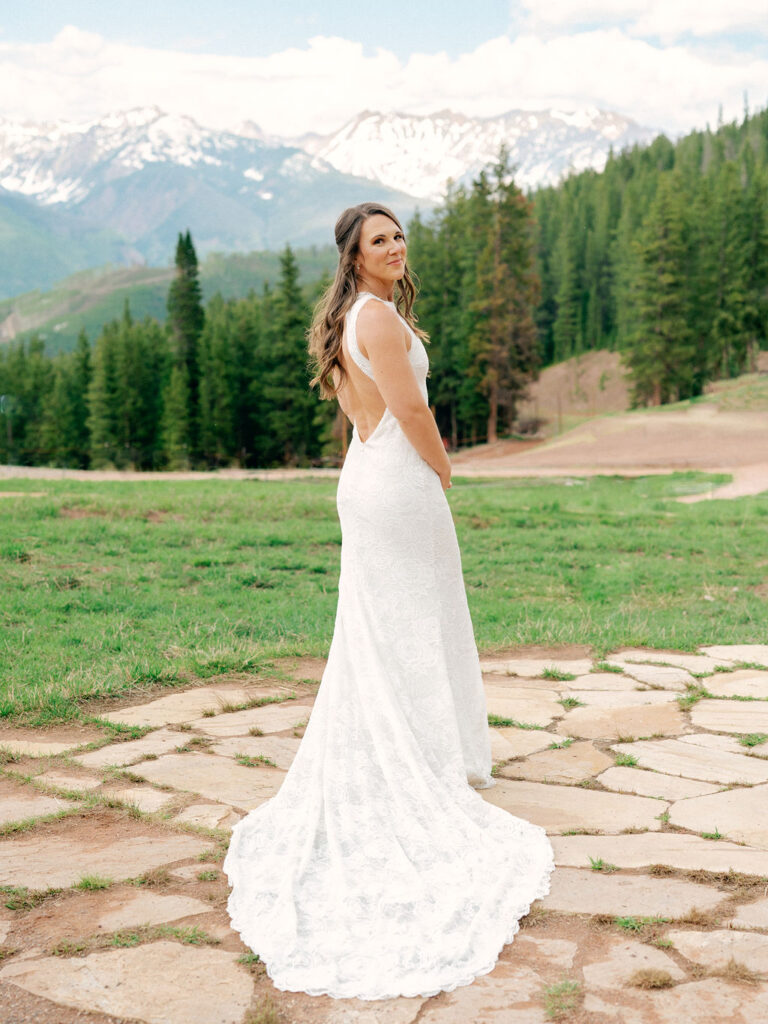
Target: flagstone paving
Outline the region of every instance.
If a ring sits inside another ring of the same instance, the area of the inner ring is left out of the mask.
[[[490,729],[496,784],[480,796],[545,828],[551,836],[557,866],[549,894],[535,904],[492,972],[450,993],[372,1003],[278,992],[229,926],[222,860],[233,824],[280,788],[309,718],[323,663],[291,663],[279,679],[234,677],[109,708],[103,720],[150,730],[124,742],[102,727],[90,732],[5,729],[0,745],[0,887],[0,1002],[3,1024],[183,1024],[242,1024],[273,1018],[283,1024],[434,1024],[543,1024],[550,1019],[554,987],[566,980],[577,984],[573,1009],[560,1019],[576,1024],[678,1024],[682,1021],[768,1022],[768,740],[768,644],[703,647],[698,653],[625,649],[604,659],[621,671],[603,672],[591,659],[560,650],[522,657],[502,654],[483,660],[488,712],[515,723]],[[75,749],[81,744],[106,741],[99,749]]]
[[[708,677],[702,680],[702,684],[708,692],[724,697],[738,696],[751,697],[764,700],[768,699],[768,671],[748,669]]]
[[[665,702],[657,705],[604,708],[596,707],[577,707],[556,725],[556,731],[581,737],[595,739],[619,739],[630,736],[657,735],[679,735],[686,727],[685,719],[676,702]]]
[[[719,782],[725,785],[736,784],[756,784],[768,781],[768,763],[747,755],[709,748],[704,748],[675,739],[666,739],[619,743],[614,745],[613,750],[637,759],[637,763],[642,767],[704,781]]]

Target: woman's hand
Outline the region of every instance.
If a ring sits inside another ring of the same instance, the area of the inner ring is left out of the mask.
[[[443,489],[446,491],[452,487],[451,476],[451,468],[449,463],[447,468],[438,473]]]

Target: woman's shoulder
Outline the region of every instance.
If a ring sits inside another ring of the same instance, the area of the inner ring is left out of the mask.
[[[411,343],[407,325],[398,313],[394,304],[390,304],[371,296],[371,301],[366,301],[360,310],[357,319],[357,330],[358,340],[364,345],[380,343],[387,347],[390,343],[404,342],[406,350],[410,349]]]
[[[357,320],[358,325],[369,325],[375,328],[384,328],[388,326],[401,325],[401,320],[393,303],[379,299],[370,293],[362,293],[356,301],[355,305],[360,304]]]

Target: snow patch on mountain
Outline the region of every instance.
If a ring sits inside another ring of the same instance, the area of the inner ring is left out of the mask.
[[[444,194],[447,181],[468,182],[497,157],[504,144],[516,169],[515,180],[524,188],[555,184],[567,173],[588,168],[603,169],[611,147],[618,149],[637,143],[649,143],[658,133],[617,114],[589,107],[572,111],[512,111],[494,118],[471,118],[448,111],[422,116],[365,111],[329,136],[306,135],[294,142],[338,170],[377,181],[410,194],[436,201]]]

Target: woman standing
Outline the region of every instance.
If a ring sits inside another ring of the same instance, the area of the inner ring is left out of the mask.
[[[415,291],[406,263],[406,239],[397,218],[386,208],[369,202],[344,211],[335,226],[339,261],[335,279],[318,307],[309,340],[323,396],[336,396],[355,428],[336,494],[343,538],[338,607],[328,662],[302,743],[279,792],[236,825],[224,866],[233,887],[227,906],[235,928],[263,962],[278,989],[369,999],[433,994],[465,984],[493,969],[502,945],[511,941],[533,900],[547,893],[554,855],[544,830],[485,802],[475,790],[493,785],[485,701],[454,527],[444,492],[450,485],[451,466],[427,403],[428,358],[412,312]]]

